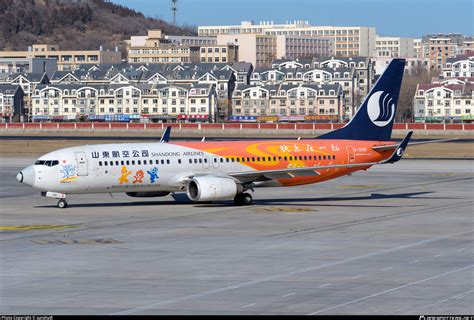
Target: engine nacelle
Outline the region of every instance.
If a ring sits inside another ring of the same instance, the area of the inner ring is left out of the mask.
[[[200,177],[195,177],[188,182],[187,187],[187,194],[189,198],[193,201],[204,201],[225,200],[229,200],[234,199],[237,193],[241,193],[243,189],[242,185],[236,183],[233,179],[209,176],[204,176]]]
[[[165,191],[152,191],[148,192],[126,192],[126,195],[132,197],[162,197],[167,195],[171,192]]]

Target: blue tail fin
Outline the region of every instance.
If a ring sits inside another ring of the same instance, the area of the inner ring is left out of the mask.
[[[341,128],[318,137],[316,139],[336,139],[359,140],[364,140],[385,141],[390,140],[398,100],[404,71],[405,59],[393,59],[384,72],[377,81],[351,120],[345,126]]]

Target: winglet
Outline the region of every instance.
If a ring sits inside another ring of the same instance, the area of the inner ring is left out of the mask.
[[[394,163],[400,160],[401,159],[406,148],[413,133],[413,131],[410,131],[395,150],[392,154],[390,158],[384,161],[383,163]]]
[[[163,133],[161,139],[160,138],[160,143],[168,143],[170,138],[171,128],[172,127],[168,126]]]

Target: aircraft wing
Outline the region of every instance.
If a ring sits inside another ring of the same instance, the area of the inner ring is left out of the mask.
[[[352,164],[345,164],[321,166],[282,169],[258,171],[249,171],[230,173],[228,175],[244,183],[256,181],[266,181],[275,179],[290,178],[297,176],[312,176],[321,174],[317,171],[319,170],[343,168],[353,168],[358,167],[360,168],[389,163],[393,163],[399,161],[402,157],[405,150],[413,133],[411,130],[400,144],[396,144],[396,148],[390,157],[383,161],[379,162],[358,163]]]
[[[414,142],[408,143],[408,146],[419,145],[423,144],[436,143],[452,141],[458,140],[458,138],[454,138],[452,139],[446,139],[432,140],[426,141]],[[396,148],[400,145],[398,144],[391,144],[389,145],[385,145],[373,146],[372,149],[375,150],[391,150]]]
[[[329,166],[318,166],[308,167],[292,168],[272,170],[256,171],[246,171],[240,172],[228,173],[228,175],[244,183],[256,181],[266,181],[270,180],[279,179],[290,178],[298,176],[312,176],[321,175],[317,170],[330,169],[340,168],[361,167],[368,167],[377,163],[361,163],[359,164],[331,165]]]

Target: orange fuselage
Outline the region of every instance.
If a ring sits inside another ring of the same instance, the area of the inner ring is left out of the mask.
[[[372,146],[387,144],[387,141],[328,140],[310,139],[312,140],[270,140],[236,141],[182,142],[175,142],[174,144],[209,153],[238,162],[248,167],[249,171],[274,170],[292,168],[350,164],[379,162],[390,156],[391,151],[373,151]],[[318,171],[320,175],[312,176],[296,176],[291,178],[277,179],[284,186],[291,186],[311,184],[343,176],[358,170],[366,170],[370,166],[365,167],[323,169]]]

